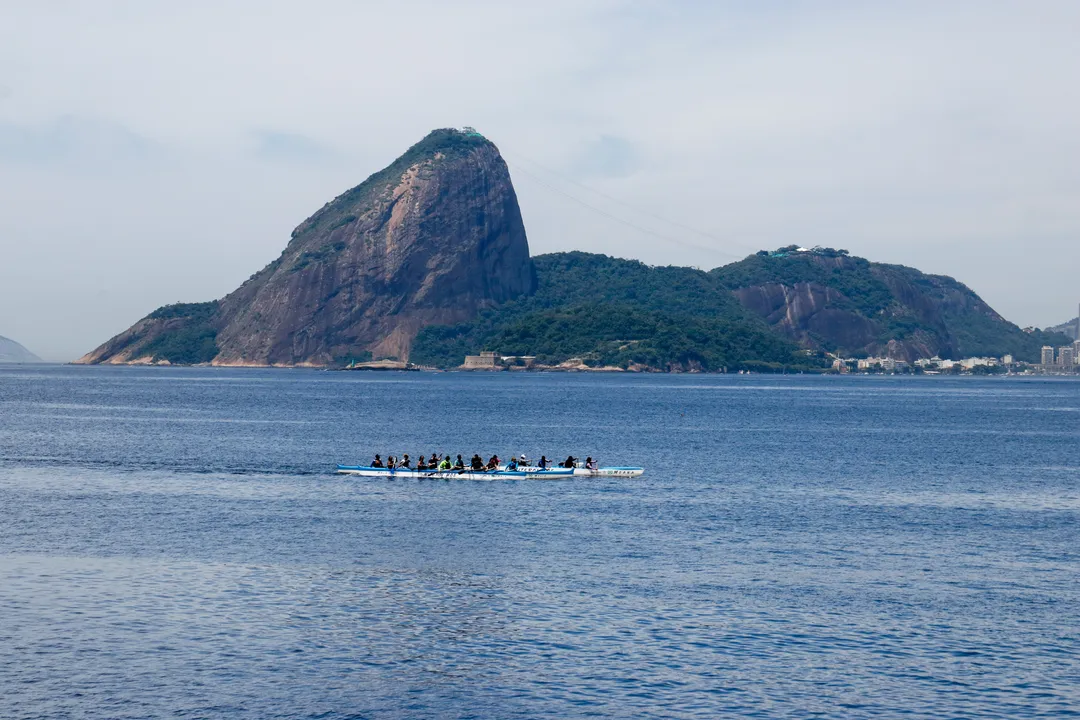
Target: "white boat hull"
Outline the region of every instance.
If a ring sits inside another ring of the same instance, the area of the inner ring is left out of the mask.
[[[595,470],[591,470],[580,467],[570,469],[562,468],[553,468],[559,471],[567,471],[572,470],[573,476],[578,477],[610,477],[633,478],[639,477],[644,474],[644,469],[640,467],[602,467]],[[519,467],[519,470],[530,473],[540,472],[542,470],[538,467],[530,466],[528,467]]]
[[[631,478],[639,477],[644,474],[644,469],[639,467],[602,467],[595,470],[591,470],[584,468],[574,468],[574,477],[608,477]]]
[[[497,481],[514,480],[561,480],[570,479],[574,474],[573,469],[560,468],[536,472],[498,470],[494,471],[451,470],[445,471],[425,471],[401,469],[376,468],[367,466],[347,466],[339,465],[336,473],[364,477],[395,479],[425,479],[448,480]]]

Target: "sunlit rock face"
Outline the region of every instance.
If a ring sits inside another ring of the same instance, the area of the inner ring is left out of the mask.
[[[282,255],[216,304],[205,319],[203,336],[212,335],[213,351],[198,358],[216,365],[328,365],[362,357],[407,359],[418,330],[430,324],[451,324],[466,321],[485,308],[534,291],[536,282],[523,222],[508,170],[495,145],[476,133],[437,129],[392,164],[330,202],[298,226]],[[133,362],[161,355],[147,352],[163,343],[163,334],[185,332],[198,337],[191,320],[173,316],[148,318],[83,358],[83,362]]]

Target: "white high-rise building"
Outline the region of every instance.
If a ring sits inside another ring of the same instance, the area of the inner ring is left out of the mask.
[[[1041,365],[1046,366],[1054,365],[1054,348],[1051,346],[1043,346],[1041,352]]]
[[[1058,365],[1063,367],[1072,368],[1075,364],[1073,346],[1063,346],[1058,349]]]

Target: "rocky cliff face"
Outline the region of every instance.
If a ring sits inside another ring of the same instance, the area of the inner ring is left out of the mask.
[[[734,293],[743,305],[765,319],[773,328],[804,347],[846,354],[868,354],[911,360],[938,355],[947,358],[1011,353],[1020,358],[1035,361],[1043,337],[1025,332],[1005,320],[967,287],[949,277],[929,275],[907,267],[874,263],[833,250],[800,251],[788,247],[771,253],[764,252],[713,271],[713,275]]]
[[[459,323],[471,319],[479,310],[534,291],[536,282],[521,215],[508,170],[495,145],[475,133],[437,129],[381,172],[333,200],[297,227],[281,256],[217,303],[165,307],[84,357],[81,362],[193,361],[210,360],[217,365],[325,365],[366,357],[408,359],[415,334],[426,325]],[[190,351],[194,342],[202,350],[173,361],[177,347]]]

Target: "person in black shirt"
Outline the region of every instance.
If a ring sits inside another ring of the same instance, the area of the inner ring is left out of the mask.
[[[374,459],[370,467],[379,468],[383,468],[384,464],[379,454],[376,454]]]

